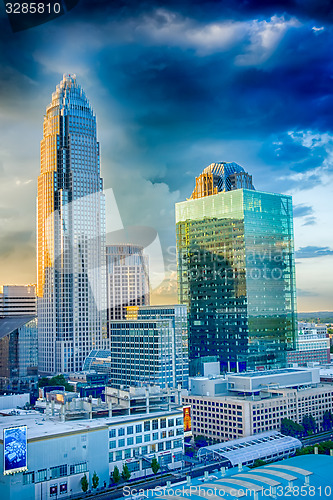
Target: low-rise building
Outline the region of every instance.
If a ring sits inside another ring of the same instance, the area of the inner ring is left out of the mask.
[[[0,475],[0,495],[7,500],[35,500],[66,497],[82,492],[80,480],[86,474],[90,487],[93,474],[95,470],[99,478],[99,486],[109,485],[111,475],[116,465],[121,473],[124,463],[128,466],[132,478],[140,477],[152,473],[151,462],[155,455],[164,470],[180,467],[183,453],[184,433],[182,408],[151,414],[127,415],[89,419],[60,420],[58,416],[33,412],[22,412],[13,416],[10,411],[0,419],[0,467],[4,473]],[[16,446],[11,435],[10,451],[6,437],[8,428],[11,433],[25,430],[26,440],[21,437]],[[21,463],[21,467],[14,467],[19,448],[26,460]]]
[[[194,435],[202,435],[215,440],[224,441],[253,435],[262,432],[273,430],[279,431],[281,427],[281,420],[285,417],[301,424],[305,415],[312,415],[315,419],[318,426],[322,424],[323,416],[326,411],[333,411],[333,384],[320,383],[319,368],[305,369],[297,369],[286,369],[261,372],[242,373],[210,378],[201,377],[190,379],[190,387],[189,394],[183,397],[183,404],[191,405],[192,421],[192,430]]]
[[[289,365],[296,364],[303,366],[313,362],[323,364],[330,362],[330,340],[327,331],[326,325],[310,323],[298,322],[298,334],[296,338],[295,350],[289,351],[287,353],[287,361]]]

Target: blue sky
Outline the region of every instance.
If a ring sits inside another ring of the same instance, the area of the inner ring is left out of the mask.
[[[102,172],[106,188],[112,188],[125,226],[149,226],[158,232],[165,255],[167,278],[154,294],[155,302],[176,301],[174,250],[174,203],[190,197],[196,176],[211,162],[236,161],[252,174],[255,186],[259,190],[292,194],[294,202],[298,306],[300,311],[333,310],[333,242],[332,219],[333,167],[333,9],[328,1],[200,1],[92,2],[81,0],[69,13],[48,23],[13,34],[1,3],[0,145],[0,283],[35,283],[35,215],[36,181],[39,171],[39,143],[42,136],[43,115],[53,92],[63,73],[76,73],[97,115],[99,140],[101,144]]]

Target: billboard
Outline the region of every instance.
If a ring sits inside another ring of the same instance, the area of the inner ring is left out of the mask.
[[[3,430],[4,465],[4,474],[11,474],[22,471],[27,470],[27,426],[17,426],[19,427],[8,428]]]
[[[183,412],[184,432],[184,436],[190,436],[192,435],[191,426],[191,406],[184,406],[183,408]]]

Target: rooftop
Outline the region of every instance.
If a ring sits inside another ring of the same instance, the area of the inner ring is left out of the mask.
[[[172,415],[178,413],[182,413],[182,409],[174,409],[170,411],[156,412],[147,414],[129,415],[91,419],[73,420],[63,422],[57,417],[52,417],[46,418],[45,414],[30,410],[28,411],[12,409],[13,410],[6,410],[7,415],[2,414],[0,417],[0,442],[2,443],[3,430],[10,427],[26,425],[27,429],[28,441],[41,439],[46,437],[67,434],[93,431],[101,428],[128,422],[144,420]],[[16,415],[10,414],[15,411]]]
[[[305,455],[291,458],[252,470],[245,467],[241,472],[236,468],[229,469],[224,474],[218,470],[206,478],[192,479],[190,486],[184,482],[176,484],[170,487],[149,490],[148,498],[156,498],[164,500],[174,500],[184,498],[194,500],[199,500],[203,498],[214,500],[242,498],[256,498],[260,500],[267,498],[273,498],[288,499],[297,497],[296,490],[299,497],[312,498],[331,498],[333,489],[333,457],[325,455]]]

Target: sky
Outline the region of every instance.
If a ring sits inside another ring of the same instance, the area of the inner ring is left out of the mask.
[[[2,2],[0,9],[0,284],[27,284],[36,282],[36,198],[43,116],[52,94],[64,73],[75,73],[97,116],[98,137],[101,147],[101,171],[106,189],[112,189],[124,228],[146,227],[156,232],[161,243],[164,257],[165,279],[153,292],[153,302],[158,303],[176,303],[175,225],[174,204],[191,196],[196,176],[212,162],[235,161],[251,174],[257,190],[293,195],[298,311],[333,311],[333,209],[333,8],[329,0],[247,1],[95,1],[81,0],[64,15],[45,23],[20,31],[13,31]]]

